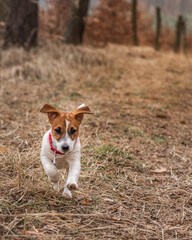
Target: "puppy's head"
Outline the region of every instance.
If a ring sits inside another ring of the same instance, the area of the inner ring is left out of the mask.
[[[48,104],[46,104],[41,108],[40,112],[48,114],[48,118],[50,123],[52,127],[52,130],[51,128],[54,143],[56,146],[57,150],[63,153],[64,154],[72,151],[76,140],[79,135],[79,127],[82,122],[84,114],[93,114],[89,108],[89,107],[84,104],[80,105],[76,110],[70,113],[60,111]]]

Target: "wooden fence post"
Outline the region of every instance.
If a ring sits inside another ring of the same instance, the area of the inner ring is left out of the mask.
[[[182,45],[184,54],[186,54],[187,47],[186,32],[187,32],[186,27],[186,22],[183,18],[182,27]]]
[[[156,31],[155,44],[155,48],[158,52],[160,46],[159,45],[159,39],[161,32],[161,11],[160,7],[156,7]]]
[[[183,23],[183,19],[182,15],[179,15],[178,18],[176,26],[176,32],[175,45],[175,49],[174,49],[176,53],[178,53],[180,49],[181,35],[182,27]]]
[[[136,47],[138,44],[137,29],[137,0],[132,0],[132,27],[133,39],[133,43]]]

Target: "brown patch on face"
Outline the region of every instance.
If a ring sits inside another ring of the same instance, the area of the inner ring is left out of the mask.
[[[79,127],[80,123],[76,120],[72,114],[63,112],[64,113],[60,113],[60,115],[56,117],[52,123],[51,122],[52,128],[52,136],[58,141],[63,138],[65,137],[66,133],[66,119],[69,123],[69,125],[67,131],[69,136],[74,140],[78,137],[79,133]]]
[[[50,105],[46,104],[45,104],[43,108],[40,111],[48,114],[49,122],[51,123],[52,129],[52,136],[58,141],[66,136],[66,119],[69,123],[69,125],[67,131],[68,135],[74,140],[78,137],[79,133],[79,127],[82,121],[84,113],[85,114],[92,114],[88,106],[85,106],[76,110],[71,113],[61,112]]]
[[[51,124],[52,126],[52,136],[58,141],[63,138],[65,137],[66,131],[66,126],[65,115],[61,113],[60,114],[60,115],[55,118]]]
[[[67,130],[70,137],[74,140],[79,136],[79,129],[80,123],[76,120],[72,114],[70,114],[70,119],[68,120],[69,122],[68,130]]]

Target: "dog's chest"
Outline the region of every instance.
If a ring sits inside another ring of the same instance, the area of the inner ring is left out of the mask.
[[[61,169],[69,167],[68,166],[68,161],[67,163],[66,158],[57,158],[57,155],[55,158],[55,162],[54,165],[58,168],[56,169]]]

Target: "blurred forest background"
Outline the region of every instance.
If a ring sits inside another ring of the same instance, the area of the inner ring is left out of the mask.
[[[85,0],[86,5],[84,11],[83,21],[85,24],[82,39],[85,44],[89,44],[98,47],[104,46],[109,42],[113,43],[129,45],[131,44],[153,46],[157,49],[161,48],[166,49],[173,49],[178,52],[181,46],[185,53],[187,49],[191,49],[192,36],[191,35],[192,31],[191,18],[192,6],[190,0],[181,1],[179,0],[170,0],[166,1],[162,0],[155,1],[151,0],[121,0],[117,1],[113,0]],[[66,27],[67,20],[71,7],[72,0],[39,0],[38,19],[38,36],[39,40],[45,40],[60,41],[64,40],[64,34]],[[0,0],[0,24],[1,38],[11,10],[11,6],[10,1]],[[134,40],[134,32],[135,30],[137,35],[137,40]],[[14,4],[20,4],[21,1],[16,0]],[[136,23],[136,29],[134,30],[134,17]],[[136,11],[134,16],[134,8],[131,7],[135,5]],[[38,1],[33,1],[33,4],[38,3]],[[79,1],[72,1],[76,4]]]

